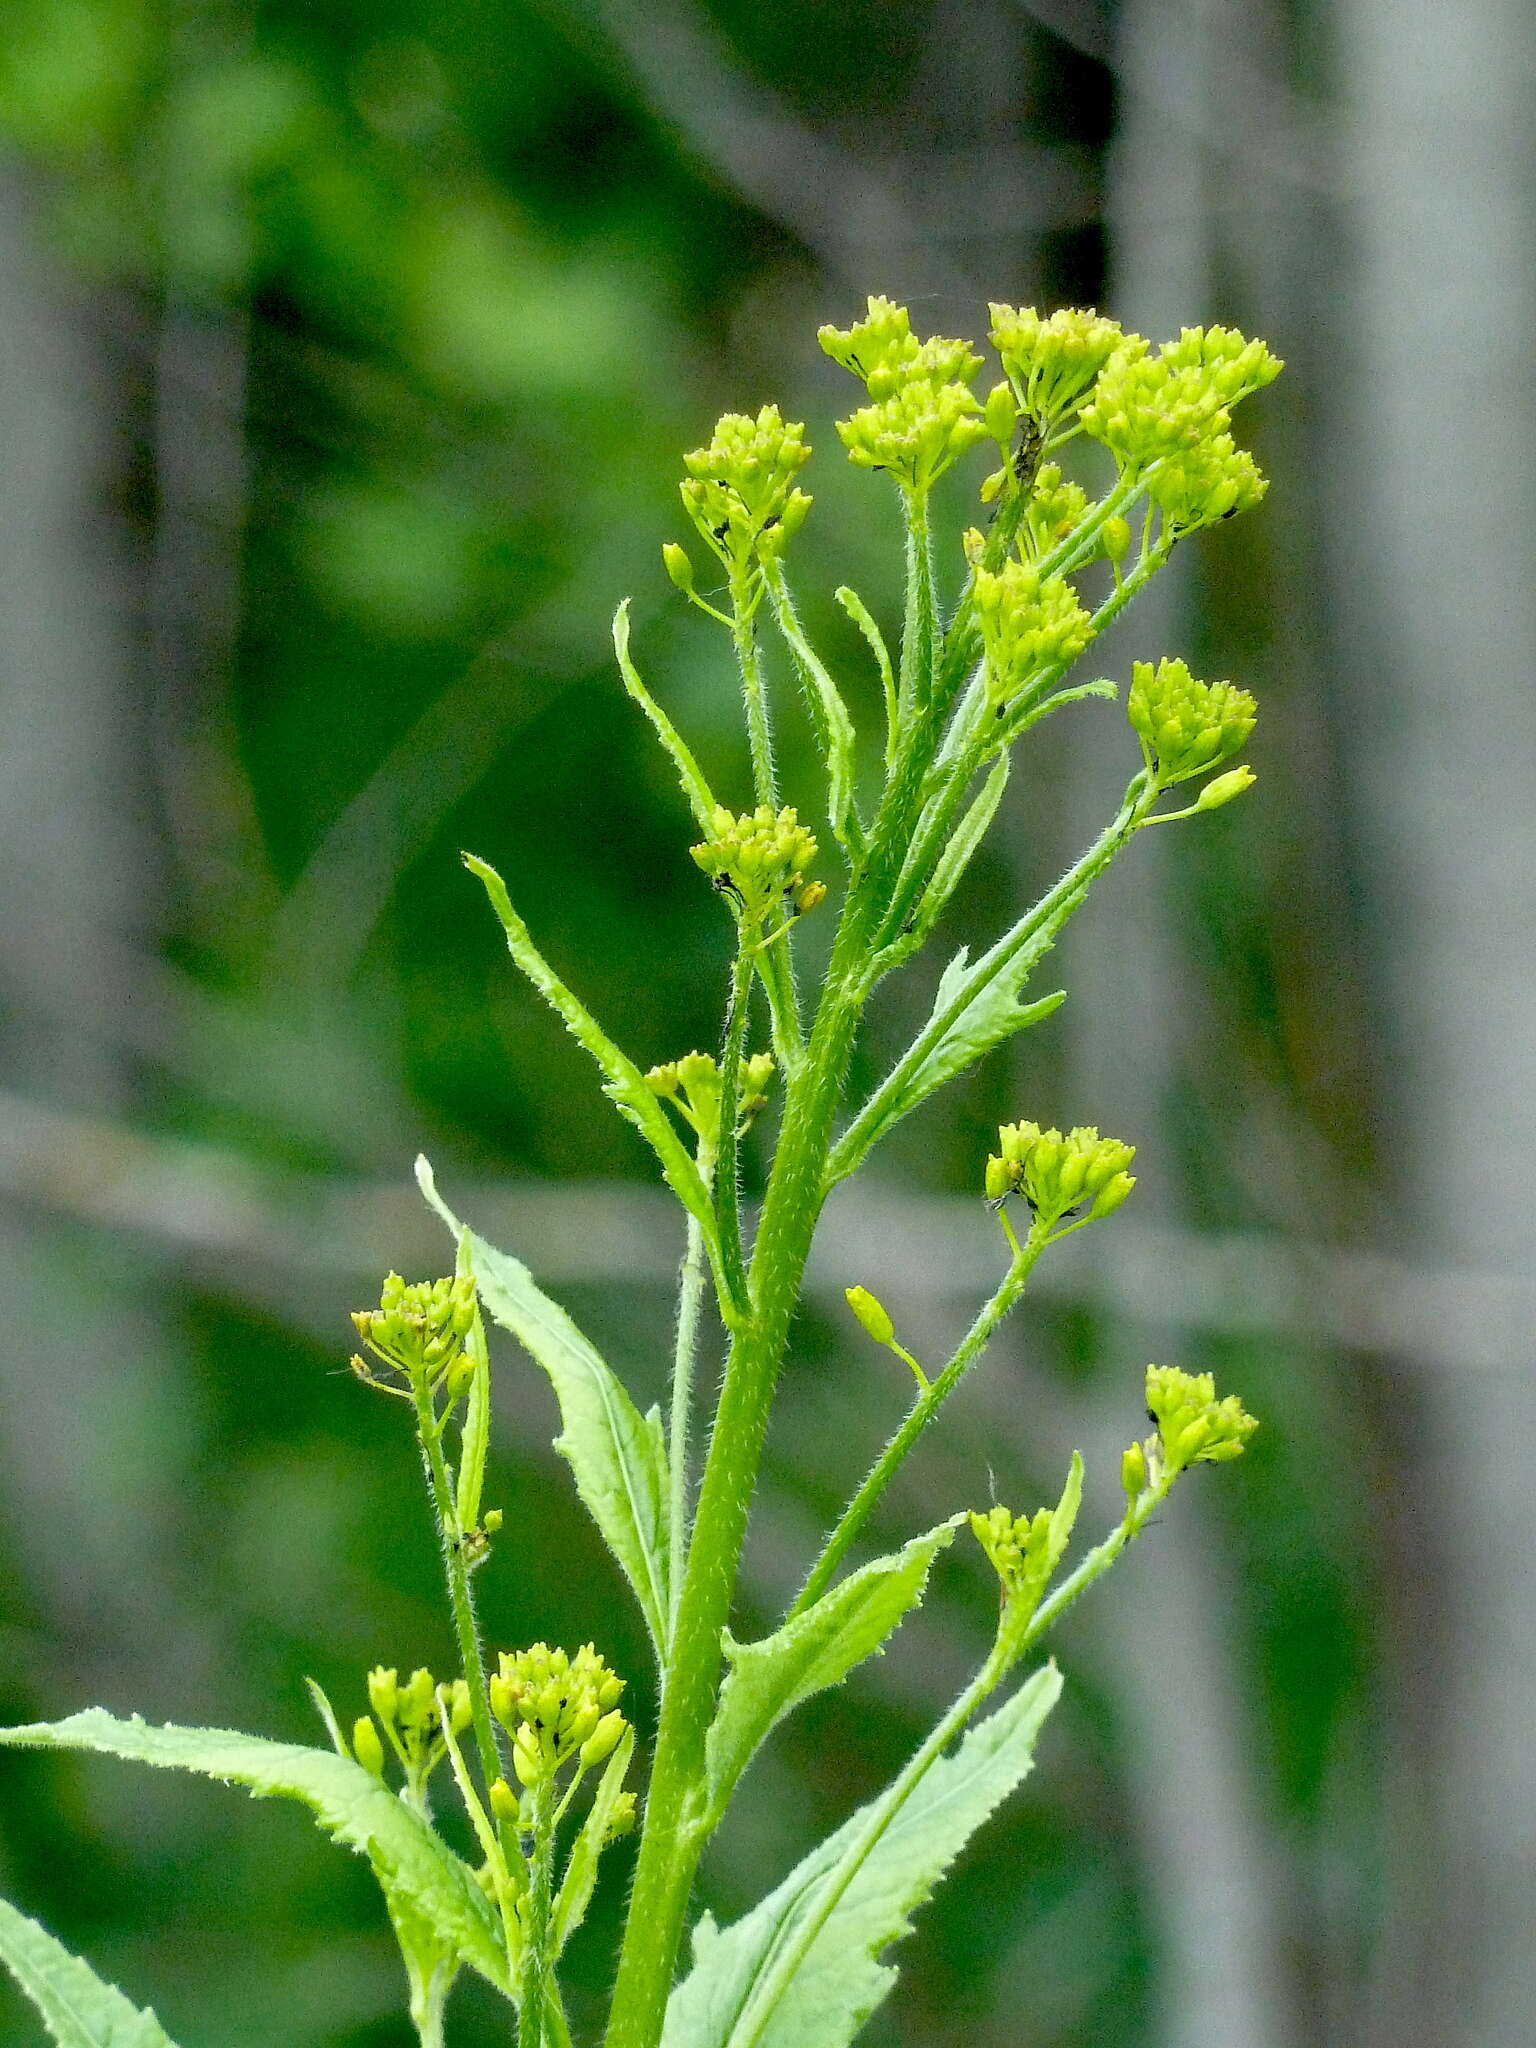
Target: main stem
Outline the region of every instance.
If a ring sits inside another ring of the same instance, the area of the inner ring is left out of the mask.
[[[693,1878],[703,1843],[700,1821],[705,1739],[714,1708],[721,1658],[721,1635],[729,1614],[773,1393],[819,1210],[827,1144],[857,1021],[858,1001],[846,984],[846,958],[863,933],[861,921],[851,920],[840,940],[827,992],[806,1055],[787,1093],[783,1128],[751,1264],[753,1311],[734,1336],[702,1481],[668,1666],[646,1816],[607,2036],[608,2048],[651,2048],[659,2040]]]

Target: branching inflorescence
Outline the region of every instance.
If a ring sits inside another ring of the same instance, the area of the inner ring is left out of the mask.
[[[1256,1424],[1205,1375],[1149,1366],[1144,1394],[1153,1429],[1123,1457],[1124,1514],[1063,1577],[1084,1479],[1075,1456],[1058,1502],[1030,1514],[954,1512],[891,1554],[854,1562],[870,1513],[1055,1243],[1112,1215],[1133,1192],[1133,1146],[1092,1129],[1005,1124],[977,1182],[1000,1227],[1000,1281],[950,1358],[930,1368],[902,1344],[887,1308],[858,1283],[847,1296],[861,1329],[911,1369],[912,1406],[831,1528],[776,1632],[743,1645],[728,1624],[768,1417],[824,1198],[926,1099],[1063,999],[1023,999],[1026,983],[1098,878],[1141,829],[1225,805],[1254,779],[1235,759],[1255,725],[1252,697],[1170,659],[1134,663],[1125,710],[1140,753],[1112,820],[1037,904],[940,974],[926,1021],[861,1103],[844,1104],[850,1059],[872,995],[930,940],[997,812],[1018,738],[1059,708],[1118,693],[1110,680],[1070,681],[1072,669],[1186,537],[1259,503],[1265,479],[1231,435],[1232,409],[1281,369],[1263,344],[1215,326],[1155,347],[1096,313],[991,307],[1001,380],[978,396],[983,357],[966,341],[914,336],[906,309],[875,297],[858,324],[821,330],[821,347],[865,388],[838,433],[852,463],[890,478],[903,527],[907,602],[894,648],[855,591],[835,593],[868,647],[885,712],[878,746],[858,734],[843,686],[802,623],[787,568],[808,516],[806,430],[773,407],[721,419],[710,442],[686,457],[681,502],[713,566],[705,590],[684,546],[662,550],[673,585],[729,635],[740,678],[752,787],[725,803],[633,662],[625,606],[613,622],[620,676],[669,756],[695,824],[690,856],[729,914],[735,944],[718,1047],[641,1071],[541,955],[499,875],[473,857],[516,964],[596,1063],[606,1092],[652,1149],[686,1224],[668,1415],[642,1414],[593,1346],[520,1263],[458,1223],[421,1162],[422,1190],[455,1235],[455,1274],[413,1287],[391,1275],[377,1308],[358,1313],[360,1380],[409,1404],[437,1525],[461,1668],[449,1682],[377,1668],[350,1734],[317,1691],[331,1751],[86,1715],[8,1732],[10,1742],[97,1748],[290,1794],[373,1863],[400,1943],[420,2041],[441,2043],[448,1989],[468,1967],[510,1999],[519,2048],[564,2048],[570,2039],[556,1965],[586,1913],[606,1847],[638,1826],[639,1850],[605,2039],[615,2048],[842,2048],[894,1981],[886,1955],[967,1837],[1023,1775],[1060,1680],[1047,1664],[981,1713],[1061,1614],[1137,1535],[1190,1465],[1236,1458]],[[702,1915],[682,1956],[700,1858],[752,1756],[786,1714],[877,1650],[921,1598],[933,1560],[967,1522],[1000,1582],[997,1634],[973,1677],[897,1777],[731,1928]],[[632,1588],[655,1650],[657,1723],[643,1798],[626,1785],[637,1751],[620,1681],[593,1647],[484,1653],[471,1580],[492,1550],[501,1515],[481,1506],[491,1412],[485,1315],[511,1332],[553,1382],[574,1482]],[[0,1949],[57,2029],[48,1982],[99,2003],[103,2023],[159,2027],[7,1908]],[[782,801],[774,735],[790,679],[823,770],[815,825]],[[984,523],[939,546],[930,521],[933,485],[974,450],[998,457],[979,487]],[[743,1203],[738,1146],[750,1122],[774,1117],[756,1219]],[[795,970],[797,926],[813,912],[833,924],[826,968],[808,991]],[[479,1859],[455,1855],[432,1824],[432,1785],[451,1781]],[[725,1367],[712,1402],[700,1404],[694,1366],[711,1302],[726,1339]],[[1062,467],[1072,445],[1091,458],[1080,481]]]

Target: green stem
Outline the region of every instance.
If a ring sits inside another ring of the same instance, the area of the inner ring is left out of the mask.
[[[554,1790],[552,1778],[545,1778],[532,1794],[530,1880],[527,1908],[527,1944],[519,2015],[518,2048],[540,2048],[546,2036],[549,1928],[552,1897],[554,1837]]]
[[[722,1265],[735,1298],[746,1303],[751,1300],[743,1258],[741,1232],[738,1160],[739,1142],[739,1082],[753,972],[753,929],[742,925],[728,1001],[720,1070],[720,1121],[717,1168],[714,1179],[714,1202]]]
[[[756,599],[746,572],[731,577],[732,631],[743,691],[756,803],[777,809],[777,790],[766,692],[754,622]]]
[[[679,1276],[678,1309],[668,1427],[669,1481],[669,1631],[674,1630],[686,1554],[688,1528],[688,1460],[693,1378],[706,1269],[701,1228],[691,1215],[687,1220],[687,1238]]]
[[[486,1793],[502,1772],[489,1704],[481,1646],[454,1493],[441,1445],[441,1424],[436,1414],[432,1391],[423,1374],[413,1381],[418,1437],[432,1497],[463,1675],[469,1690],[473,1726]]]
[[[660,2036],[693,1878],[703,1845],[702,1812],[706,1735],[714,1710],[721,1663],[721,1633],[728,1619],[775,1385],[819,1210],[826,1147],[859,1013],[847,962],[859,956],[865,927],[846,916],[805,1060],[787,1090],[783,1125],[752,1258],[752,1314],[734,1333],[702,1480],[667,1671],[645,1820],[609,2023],[608,2048],[653,2048]]]
[[[898,702],[899,715],[904,722],[926,705],[932,696],[938,633],[931,537],[926,490],[904,489],[902,494],[906,525],[906,605],[900,659]]]
[[[839,1566],[886,1487],[943,1405],[989,1342],[998,1325],[1020,1299],[1046,1240],[1031,1235],[1020,1249],[1001,1285],[977,1316],[959,1347],[937,1377],[919,1394],[909,1412],[845,1510],[785,1619],[791,1620],[801,1614],[827,1590]]]

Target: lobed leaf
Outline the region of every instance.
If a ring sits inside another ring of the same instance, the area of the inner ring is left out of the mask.
[[[1020,1004],[1019,995],[1036,956],[1030,954],[1003,967],[994,978],[983,985],[941,1034],[916,1056],[904,1055],[836,1145],[829,1163],[829,1185],[849,1175],[879,1140],[922,1102],[1007,1038],[1052,1014],[1065,999],[1065,991],[1057,991],[1031,1004]],[[961,993],[970,968],[967,949],[962,947],[942,973],[928,1022],[914,1043],[919,1047]]]
[[[180,1769],[245,1787],[257,1796],[291,1797],[306,1805],[333,1839],[367,1856],[389,1900],[431,1928],[443,1945],[504,1992],[509,1992],[504,1953],[493,1910],[470,1870],[417,1815],[363,1767],[331,1752],[230,1731],[149,1724],[136,1716],[123,1721],[100,1709],[89,1709],[55,1723],[31,1724],[0,1730],[0,1745],[91,1751],[154,1766]]]
[[[881,1959],[888,1948],[911,1931],[911,1914],[927,1900],[962,1847],[1029,1770],[1038,1733],[1060,1691],[1060,1674],[1049,1665],[1031,1677],[1001,1709],[969,1731],[954,1752],[931,1765],[900,1804],[881,1794],[805,1858],[781,1885],[742,1920],[722,1931],[707,1913],[694,1931],[694,1966],[669,2000],[661,2048],[845,2048],[892,1987],[897,1971]],[[775,1966],[820,1918],[822,1922],[787,1982]]]
[[[900,1552],[873,1561],[837,1585],[766,1640],[740,1645],[726,1632],[724,1646],[729,1665],[706,1750],[706,1830],[717,1825],[739,1777],[775,1725],[813,1694],[841,1683],[854,1666],[878,1651],[911,1609],[921,1602],[934,1556],[951,1541],[962,1514],[910,1541]]]
[[[579,1495],[635,1592],[659,1658],[664,1656],[669,1612],[669,1477],[663,1426],[656,1408],[642,1417],[620,1381],[563,1309],[540,1289],[526,1266],[469,1231],[467,1239],[480,1298],[493,1318],[516,1337],[548,1376],[559,1403],[563,1428],[554,1448],[570,1463]],[[420,1158],[416,1174],[426,1199],[456,1234],[463,1228],[438,1196],[429,1163]]]
[[[151,2010],[136,2008],[126,1997],[36,1923],[6,1901],[0,1899],[0,1959],[37,2008],[58,2048],[176,2048]]]

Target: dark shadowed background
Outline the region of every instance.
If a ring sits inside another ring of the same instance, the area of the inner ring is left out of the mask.
[[[904,1399],[898,1370],[849,1326],[840,1287],[874,1287],[926,1355],[959,1331],[997,1273],[978,1177],[997,1120],[1093,1121],[1140,1144],[1136,1201],[1061,1257],[887,1503],[882,1537],[991,1493],[1032,1506],[1080,1443],[1105,1518],[1148,1356],[1214,1369],[1266,1422],[1250,1459],[1202,1478],[1056,1644],[1071,1681],[1032,1782],[973,1848],[931,1912],[870,2043],[909,2048],[1518,2048],[1536,2014],[1536,1407],[1531,1159],[1536,1149],[1536,597],[1534,15],[1517,0],[779,0],[181,0],[9,0],[0,57],[0,1251],[8,1309],[0,1355],[0,1710],[26,1720],[90,1703],[313,1740],[304,1673],[357,1713],[367,1664],[447,1661],[435,1555],[398,1416],[346,1378],[347,1316],[391,1265],[422,1274],[447,1254],[409,1179],[420,1148],[465,1212],[530,1262],[647,1396],[663,1381],[675,1219],[578,1053],[514,975],[457,848],[495,860],[548,950],[644,1065],[715,1039],[726,924],[685,854],[687,815],[611,671],[608,618],[629,593],[642,664],[726,787],[746,789],[724,646],[661,576],[658,543],[679,533],[678,459],[722,410],[779,399],[820,447],[801,564],[891,610],[897,542],[887,495],[842,463],[830,420],[851,394],[812,337],[875,290],[909,298],[921,331],[980,334],[986,299],[1098,304],[1153,336],[1214,318],[1265,334],[1290,368],[1240,419],[1275,485],[1260,514],[1189,548],[1105,659],[1175,651],[1258,692],[1257,791],[1221,816],[1135,846],[1057,953],[1069,1004],[910,1125],[827,1221],[749,1554],[750,1625],[768,1617]],[[9,1756],[0,1772],[0,1888],[157,2010],[187,2048],[370,2048],[405,2042],[395,1964],[369,1875],[288,1810],[102,1763]],[[888,1658],[792,1723],[706,1866],[718,1910],[745,1906],[909,1749],[986,1634],[983,1574],[958,1552]],[[480,1588],[493,1641],[588,1638],[640,1678],[641,1632],[553,1457],[544,1383],[503,1342],[492,1488],[508,1526]],[[1093,703],[1047,727],[951,920],[951,941],[988,932],[1092,833],[1124,781],[1120,716]],[[617,1872],[571,1958],[573,2017],[589,2033],[615,1923]],[[871,1063],[926,1009],[932,968],[883,1002]],[[464,2048],[506,2035],[471,1989],[454,2008]],[[40,2036],[0,1991],[4,2041]]]

